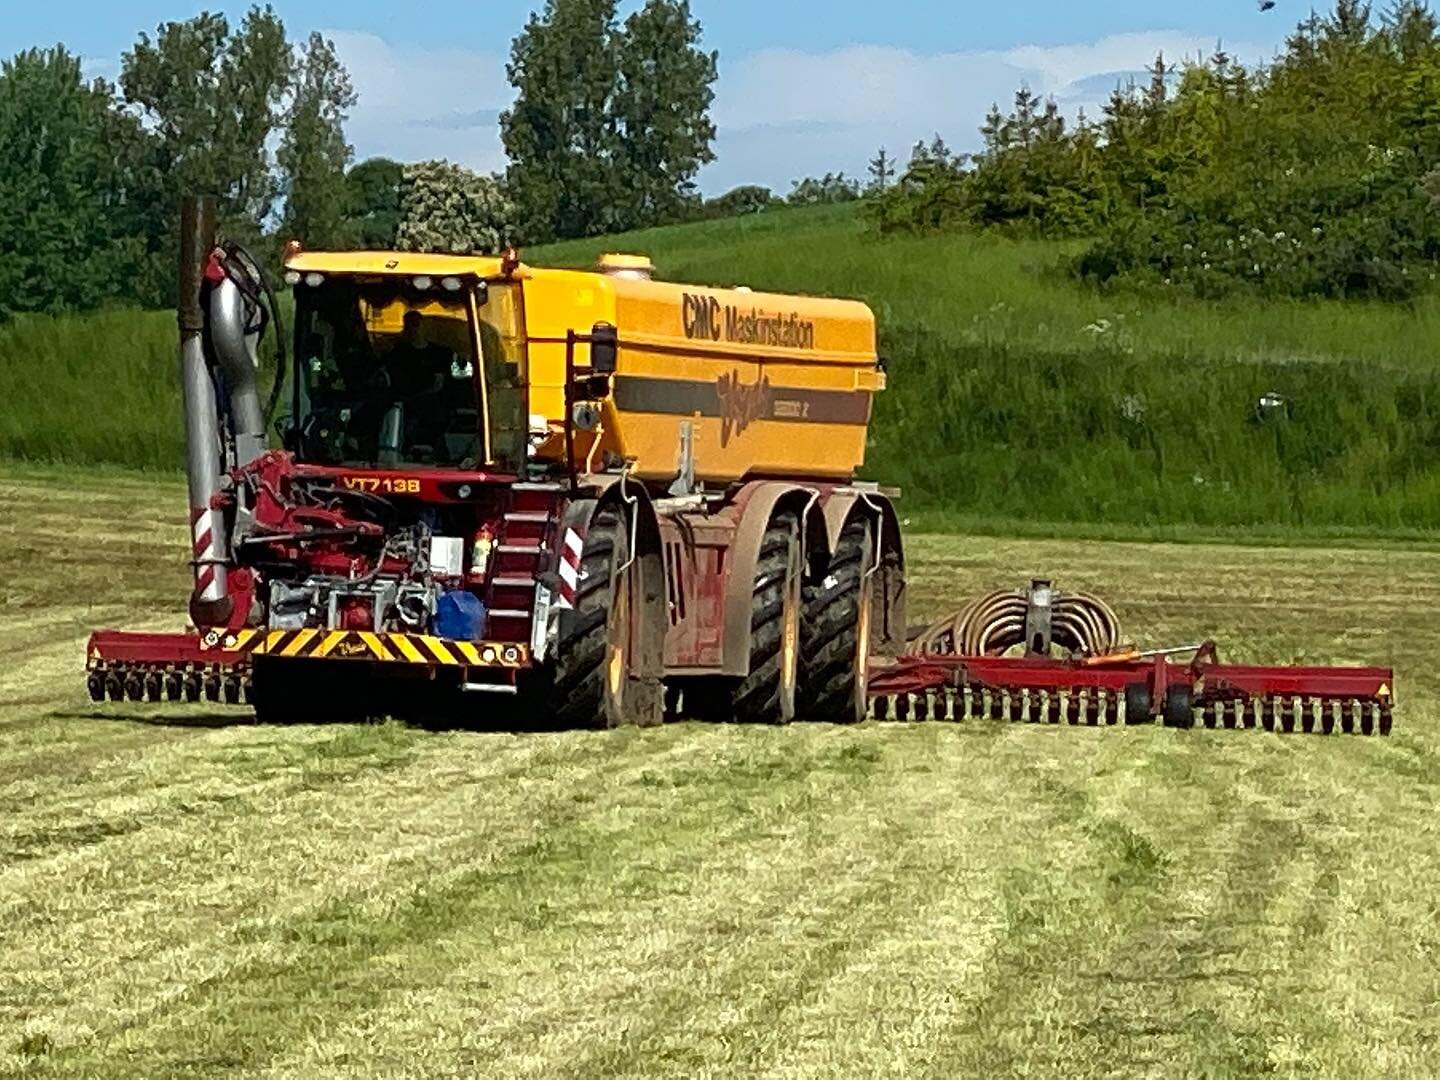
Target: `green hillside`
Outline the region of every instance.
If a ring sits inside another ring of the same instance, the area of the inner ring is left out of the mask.
[[[777,212],[551,245],[525,251],[526,260],[547,265],[589,267],[602,252],[621,250],[649,253],[667,279],[712,284],[741,284],[780,291],[863,298],[874,307],[884,330],[916,326],[964,344],[1004,345],[1017,350],[1109,353],[1131,349],[1147,355],[1179,355],[1197,359],[1294,362],[1316,359],[1367,361],[1402,368],[1440,366],[1440,295],[1410,306],[1375,303],[1234,302],[1207,303],[1177,298],[1098,293],[1069,279],[1057,264],[1084,244],[1018,240],[987,233],[881,237],[868,228],[855,204]]]
[[[1241,301],[1213,303],[1099,293],[1071,282],[1056,268],[1068,249],[1055,243],[1017,241],[988,234],[878,238],[849,206],[757,216],[553,246],[531,254],[538,260],[577,267],[614,248],[649,252],[668,279],[861,297],[875,307],[892,376],[873,429],[870,473],[906,487],[910,504],[972,526],[1020,520],[1117,525],[1273,526],[1384,531],[1440,527],[1440,417],[1427,404],[1440,399],[1440,365],[1434,362],[1440,299],[1399,305]],[[1261,422],[1255,407],[1268,394],[1285,403]]]
[[[881,398],[873,431],[870,473],[905,487],[911,507],[968,522],[1061,522],[1116,526],[1235,526],[1391,532],[1440,528],[1440,377],[1433,344],[1440,336],[1440,299],[1401,305],[1239,301],[1210,303],[1093,292],[1057,271],[1065,246],[978,235],[878,238],[851,206],[782,212],[531,249],[532,263],[585,266],[604,250],[645,251],[668,279],[864,298],[879,314],[892,388]],[[64,319],[23,318],[0,330],[0,456],[174,469],[180,462],[181,436],[170,316],[119,312]],[[1255,406],[1268,394],[1282,403],[1261,415]]]
[[[0,326],[0,457],[85,464],[112,463],[135,467],[177,469],[184,466],[175,314],[118,310],[79,316],[24,315]]]

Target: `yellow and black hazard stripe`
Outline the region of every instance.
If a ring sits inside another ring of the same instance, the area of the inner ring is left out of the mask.
[[[232,634],[212,634],[203,639],[204,647],[245,656],[264,656],[301,659],[344,659],[427,665],[520,668],[528,663],[528,648],[520,644],[458,641],[425,635],[306,628],[297,630],[269,630],[245,629]]]

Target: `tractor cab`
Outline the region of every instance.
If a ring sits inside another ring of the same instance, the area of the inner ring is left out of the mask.
[[[292,414],[286,440],[300,462],[330,467],[478,471],[520,474],[526,462],[528,430],[526,354],[517,285],[500,276],[498,260],[445,256],[352,253],[343,255],[295,254],[287,262],[287,279],[295,294],[295,336]]]

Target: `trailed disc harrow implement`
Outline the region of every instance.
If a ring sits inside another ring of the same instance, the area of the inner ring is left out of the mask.
[[[1060,594],[1047,582],[1034,582],[1029,590],[991,594],[932,626],[913,641],[909,656],[873,667],[869,681],[873,717],[883,720],[996,720],[1018,723],[1100,727],[1156,723],[1175,728],[1254,729],[1292,733],[1389,735],[1393,724],[1394,678],[1392,669],[1375,667],[1254,666],[1221,663],[1214,642],[1150,651],[1121,647],[1119,623],[1108,606],[1090,596]]]
[[[126,633],[107,631],[93,635],[89,644],[86,671],[87,688],[92,701],[181,702],[195,703],[203,700],[234,705],[251,703],[252,689],[249,656],[219,649],[207,649],[199,635]]]

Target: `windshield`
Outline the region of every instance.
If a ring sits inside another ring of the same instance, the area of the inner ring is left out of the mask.
[[[317,286],[297,289],[297,434],[299,459],[317,464],[409,468],[422,467],[479,468],[486,464],[482,427],[482,401],[476,370],[468,294],[442,297],[402,291],[392,282],[362,285],[352,280],[334,279]]]

